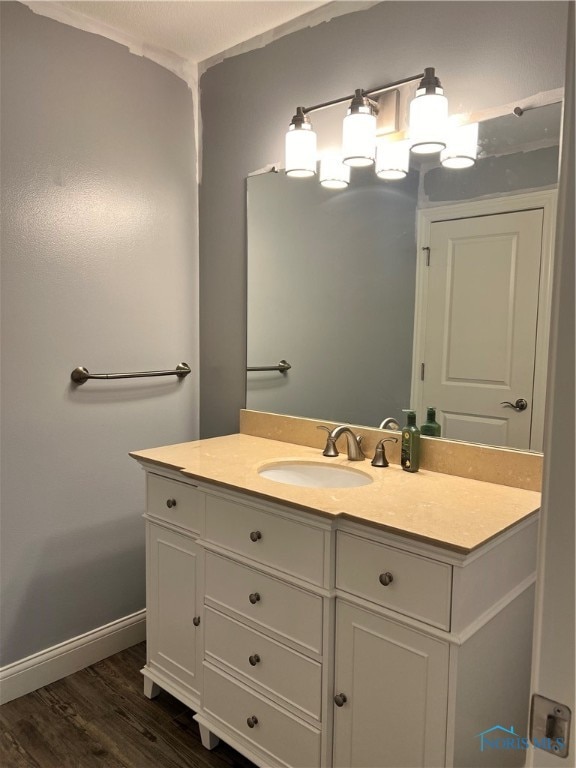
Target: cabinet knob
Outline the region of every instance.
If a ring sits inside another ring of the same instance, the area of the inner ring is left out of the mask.
[[[387,572],[380,574],[379,581],[383,586],[387,586],[392,583],[394,579],[393,575],[389,572]]]
[[[177,503],[175,499],[168,499],[166,502],[166,506],[171,509],[171,508],[176,507]]]
[[[347,698],[345,694],[344,693],[340,693],[334,696],[334,701],[336,705],[336,706],[341,707],[347,702]]]
[[[254,728],[258,723],[258,718],[254,715],[247,718],[247,724],[249,728]]]
[[[196,628],[197,627],[199,626],[201,621],[200,616],[195,616],[193,619],[193,624]]]
[[[252,542],[256,542],[262,539],[262,535],[260,531],[252,531],[250,534],[250,539]]]
[[[261,599],[260,593],[256,592],[255,593],[251,593],[249,596],[249,600],[251,604],[255,604],[259,602]]]
[[[259,655],[258,654],[254,654],[249,656],[249,662],[251,666],[256,666],[261,660]]]

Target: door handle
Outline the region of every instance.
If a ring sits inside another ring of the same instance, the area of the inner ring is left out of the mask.
[[[505,406],[510,407],[519,412],[526,410],[528,406],[528,402],[523,398],[519,398],[513,403],[509,401],[504,401],[500,404]]]

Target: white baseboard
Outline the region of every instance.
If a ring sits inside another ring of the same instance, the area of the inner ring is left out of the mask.
[[[78,671],[105,658],[140,642],[145,639],[146,611],[142,610],[23,659],[0,668],[0,705],[10,701]]]

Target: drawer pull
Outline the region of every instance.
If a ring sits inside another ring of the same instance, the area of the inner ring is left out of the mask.
[[[249,656],[249,662],[251,666],[256,666],[261,660],[259,655],[258,654],[254,654]]]
[[[258,723],[258,718],[254,715],[247,718],[247,724],[249,728],[254,728]]]
[[[258,531],[252,531],[250,534],[250,539],[252,542],[256,542],[262,539],[262,535],[260,531],[256,530]]]
[[[249,596],[249,600],[251,604],[255,604],[259,602],[261,599],[260,593],[256,592],[255,593],[251,593]]]
[[[170,509],[176,507],[177,503],[175,499],[168,499],[166,502],[166,506]]]
[[[385,572],[385,573],[380,574],[379,579],[380,583],[384,586],[388,586],[392,583],[394,579],[393,575],[389,572]]]
[[[336,705],[336,706],[341,707],[347,702],[347,698],[345,694],[344,693],[340,693],[334,696],[334,701]]]
[[[193,619],[193,624],[196,628],[197,627],[199,626],[201,621],[200,616],[195,616]]]

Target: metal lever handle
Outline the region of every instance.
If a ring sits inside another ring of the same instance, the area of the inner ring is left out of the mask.
[[[328,434],[327,442],[323,452],[323,455],[327,457],[335,457],[339,456],[339,452],[336,447],[335,440],[331,436],[331,430],[328,426],[320,425],[316,428],[320,430],[325,430]]]
[[[509,401],[504,401],[500,404],[505,406],[510,407],[519,412],[526,410],[528,406],[527,400],[523,398],[519,398],[513,403]]]

